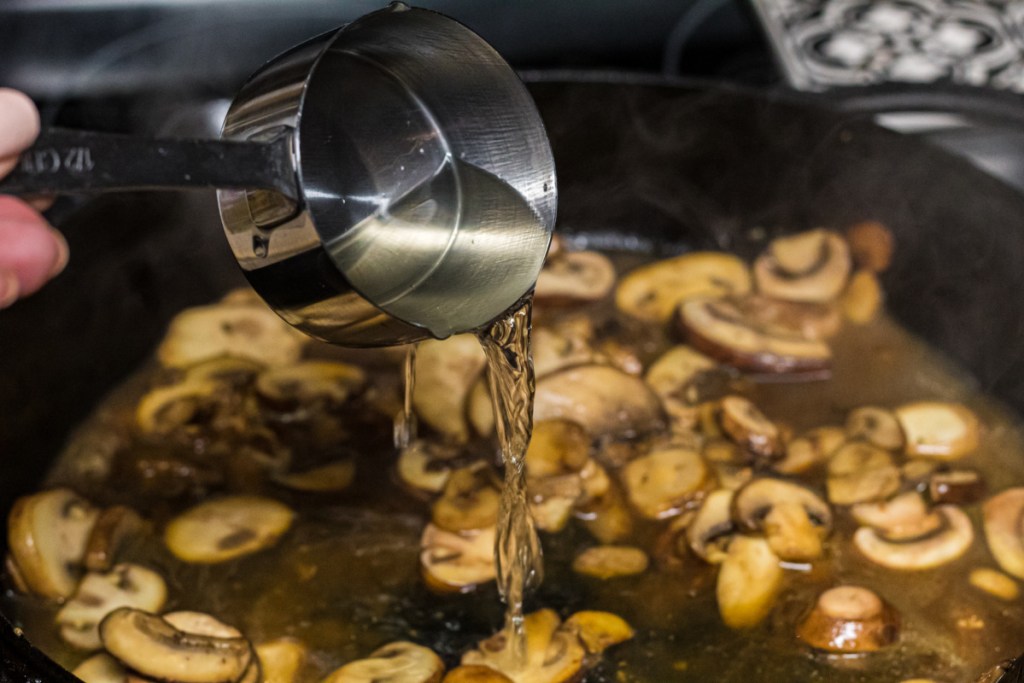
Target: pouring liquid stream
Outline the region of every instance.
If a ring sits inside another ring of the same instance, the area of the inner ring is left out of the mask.
[[[403,376],[403,407],[395,416],[394,429],[394,443],[397,450],[401,451],[409,447],[417,438],[418,425],[416,416],[413,407],[413,398],[415,390],[415,365],[417,344],[410,344],[407,348],[402,368]]]
[[[507,651],[509,672],[520,670],[526,665],[526,640],[523,605],[526,593],[540,584],[543,578],[543,561],[540,541],[527,503],[525,457],[531,436],[535,382],[534,370],[530,352],[532,300],[497,320],[479,336],[488,361],[488,377],[499,445],[505,469],[495,548],[498,590],[506,604],[505,632],[511,636]]]

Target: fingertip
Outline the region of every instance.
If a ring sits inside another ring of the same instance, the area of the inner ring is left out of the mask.
[[[0,310],[10,306],[19,298],[20,292],[20,280],[16,273],[8,270],[0,269]]]
[[[27,95],[16,90],[8,88],[0,88],[0,130],[4,131],[4,135],[0,139],[0,159],[16,156],[29,147],[34,141],[40,132],[40,119],[38,111],[33,102]]]

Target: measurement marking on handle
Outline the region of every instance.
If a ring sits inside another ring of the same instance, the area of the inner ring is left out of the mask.
[[[95,165],[90,148],[80,146],[61,149],[53,147],[29,150],[23,154],[20,164],[20,170],[25,173],[34,175],[53,174],[64,171],[74,175],[87,173],[94,169]]]

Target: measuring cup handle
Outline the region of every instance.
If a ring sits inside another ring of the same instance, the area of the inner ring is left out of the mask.
[[[57,128],[44,129],[31,148],[22,153],[18,166],[0,182],[0,194],[33,195],[103,191],[208,188],[231,189],[270,189],[298,202],[297,182],[287,136],[265,143],[211,140],[177,139],[152,139],[116,134]]]

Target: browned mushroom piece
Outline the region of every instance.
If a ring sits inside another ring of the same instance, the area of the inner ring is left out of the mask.
[[[213,382],[231,388],[239,388],[249,385],[261,371],[265,369],[264,365],[252,359],[227,356],[222,356],[199,362],[184,369],[182,376],[181,383],[201,382]]]
[[[720,564],[725,560],[729,543],[737,529],[733,516],[733,507],[734,491],[719,488],[708,495],[690,523],[686,527],[686,539],[690,547],[697,556],[710,564]]]
[[[900,470],[894,465],[892,457],[888,452],[864,442],[849,442],[834,452],[829,461],[827,485],[829,501],[836,505],[852,505],[858,503],[883,500],[899,490],[901,483]]]
[[[56,599],[67,598],[74,592],[91,532],[100,511],[69,489],[59,488],[21,498],[16,501],[8,518],[8,544],[11,556],[19,571],[19,575],[31,592],[46,598]]]
[[[616,307],[624,313],[648,323],[666,323],[679,304],[695,297],[719,298],[725,296],[746,294],[751,288],[750,270],[743,261],[733,255],[716,252],[694,252],[637,268],[620,279],[615,294]]]
[[[688,449],[668,447],[656,450],[627,464],[621,471],[621,477],[631,504],[643,516],[650,519],[661,519],[676,515],[704,496],[710,484],[710,472],[698,453]]]
[[[860,439],[880,448],[891,451],[897,451],[902,449],[904,445],[904,437],[901,425],[894,413],[884,408],[873,406],[865,406],[854,410],[848,415],[845,428],[848,439],[853,440]]]
[[[518,662],[513,660],[511,651],[512,635],[504,630],[478,644],[477,648],[464,654],[461,661],[463,666],[477,665],[486,666],[508,675],[517,683],[570,683],[581,680],[585,669],[587,652],[580,640],[575,628],[563,626],[559,617],[553,610],[543,609],[525,616],[523,624],[526,639],[525,656]]]
[[[421,439],[412,443],[409,447],[402,450],[397,461],[396,470],[400,481],[415,492],[420,492],[433,495],[443,491],[454,468],[466,465],[464,459],[459,457],[459,450],[448,445],[430,440]]]
[[[759,291],[777,299],[800,302],[827,302],[836,298],[845,287],[851,270],[850,248],[840,235],[823,229],[817,229],[773,240],[766,252],[756,259],[753,268],[754,277]]]
[[[671,348],[656,359],[646,371],[644,378],[647,383],[663,402],[680,401],[687,405],[696,404],[700,399],[698,388],[695,384],[701,376],[716,369],[718,365],[713,359],[685,345],[678,345]]]
[[[263,304],[221,304],[188,309],[177,315],[171,323],[164,339],[158,348],[157,355],[163,365],[171,367],[188,367],[200,362],[223,356],[248,359],[266,366],[286,365],[299,359],[306,338]]]
[[[664,426],[664,417],[658,398],[641,379],[608,366],[587,365],[568,369],[546,376],[537,382],[534,415],[536,421],[560,419],[576,422],[584,428],[591,438],[612,437],[628,437],[652,432]]]
[[[765,539],[739,535],[731,541],[726,557],[721,565],[716,586],[716,593],[720,614],[726,625],[734,629],[746,629],[755,627],[765,619],[773,608],[782,586],[783,571],[776,556]]]
[[[608,295],[615,284],[616,276],[615,269],[610,259],[602,254],[594,251],[584,251],[572,252],[566,251],[553,258],[549,257],[537,278],[535,293],[535,302],[542,306],[560,306],[599,301]]]
[[[144,533],[149,525],[133,510],[125,506],[116,505],[102,510],[98,516],[87,541],[83,561],[84,568],[90,571],[101,572],[110,570],[117,560],[118,554],[123,546],[129,539]]]
[[[854,263],[859,267],[875,273],[881,273],[888,269],[891,264],[895,245],[895,239],[891,231],[882,223],[875,221],[864,221],[851,226],[846,230],[845,237],[850,249]]]
[[[980,435],[979,421],[972,411],[961,404],[955,403],[931,401],[923,401],[900,406],[895,412],[906,438],[905,447],[907,455],[947,460],[957,459],[971,452],[978,446]]]
[[[493,581],[496,575],[494,548],[496,531],[493,527],[462,534],[447,532],[429,523],[425,528],[421,540],[420,565],[427,586],[441,593],[472,591],[477,585]]]
[[[349,458],[307,469],[303,471],[280,474],[273,477],[274,482],[288,489],[309,493],[334,493],[342,491],[348,488],[356,477],[356,463],[354,459]]]
[[[343,363],[323,361],[305,361],[294,364],[267,369],[256,377],[255,392],[265,404],[279,412],[304,412],[323,407],[336,407],[346,402],[350,396],[361,389],[366,384],[366,374],[360,367]]]
[[[841,329],[843,322],[839,309],[834,304],[818,303],[805,303],[776,299],[760,294],[750,294],[744,297],[731,299],[757,328],[768,334],[786,337],[796,337],[809,340],[824,341],[836,335]]]
[[[630,546],[615,546],[609,545],[588,548],[575,557],[572,567],[576,573],[604,580],[619,577],[640,574],[647,570],[649,563],[648,555],[641,549]]]
[[[593,655],[599,655],[610,647],[632,639],[636,631],[622,618],[610,612],[585,610],[575,613],[568,618],[563,625],[565,629],[576,632],[580,640],[589,653]]]
[[[178,430],[209,423],[222,403],[222,388],[213,381],[197,381],[158,387],[150,391],[142,397],[136,407],[135,416],[136,425],[141,433],[145,435],[166,436]]]
[[[530,477],[546,477],[579,471],[589,460],[590,440],[585,429],[577,423],[562,419],[535,421],[531,440],[525,458],[527,472]]]
[[[877,651],[896,642],[900,629],[899,615],[875,593],[863,587],[846,585],[830,589],[821,594],[813,608],[800,623],[797,629],[797,636],[806,643],[817,650],[835,654],[859,654]]]
[[[429,340],[421,342],[417,348],[415,364],[416,381],[413,399],[413,405],[419,419],[431,428],[456,442],[463,443],[469,439],[470,433],[466,413],[467,400],[471,391],[484,370],[486,361],[482,348],[474,334],[454,335],[444,340]]]
[[[590,534],[601,543],[609,544],[622,542],[630,538],[634,530],[634,520],[623,494],[615,482],[609,480],[603,493],[589,498],[577,505],[577,515]]]
[[[884,291],[875,274],[865,270],[861,270],[854,273],[850,280],[848,285],[840,300],[840,307],[846,319],[857,325],[863,325],[875,319],[882,308],[884,297]]]
[[[282,503],[268,498],[241,495],[212,499],[193,507],[173,519],[165,529],[164,540],[167,547],[175,556],[186,562],[201,564],[215,564],[232,560],[273,546],[290,529],[296,514]]]
[[[527,496],[531,514],[538,529],[553,533],[561,532],[571,519],[575,506],[583,493],[583,485],[578,474],[573,473],[528,480]]]
[[[852,517],[862,525],[872,527],[882,539],[893,542],[901,542],[921,538],[941,530],[945,523],[943,516],[931,509],[919,492],[909,491],[898,495],[886,501],[856,504],[851,509]]]
[[[72,670],[72,674],[85,683],[128,683],[129,672],[115,659],[106,653],[101,653],[88,658]]]
[[[727,396],[721,400],[719,418],[722,429],[732,440],[753,454],[758,461],[769,461],[781,455],[783,450],[779,428],[767,418],[753,402],[740,396]]]
[[[974,568],[968,577],[970,585],[1000,600],[1007,602],[1013,602],[1019,599],[1021,595],[1020,587],[1011,577],[999,571],[988,568]]]
[[[942,523],[940,528],[924,532],[921,536],[905,538],[897,541],[886,540],[878,531],[869,527],[862,527],[855,532],[853,539],[855,547],[872,562],[891,569],[905,571],[917,571],[935,568],[956,560],[965,554],[973,542],[974,533],[970,518],[958,508],[951,506],[939,506],[934,510],[941,517]]]
[[[1004,572],[1024,581],[1024,488],[1012,488],[990,498],[983,506],[984,528],[989,550]]]
[[[785,448],[785,453],[782,459],[772,463],[771,468],[778,473],[786,475],[796,475],[803,474],[817,466],[828,461],[831,455],[845,442],[846,436],[845,431],[840,427],[824,426],[810,430],[799,437],[788,442]]]
[[[787,334],[765,330],[733,301],[728,299],[694,298],[683,303],[679,308],[677,319],[680,332],[694,348],[723,363],[744,371],[772,374],[799,374],[811,377],[827,376],[832,360],[831,348],[824,341],[807,338],[796,333]]]
[[[440,497],[432,506],[432,520],[435,525],[447,531],[460,532],[482,529],[493,526],[497,522],[500,494],[494,483],[493,474],[486,465],[461,468],[452,472]]]
[[[264,683],[294,683],[298,680],[299,674],[309,655],[309,647],[300,640],[290,637],[283,637],[257,644],[255,648]]]
[[[535,373],[538,379],[561,370],[582,365],[589,365],[601,362],[600,354],[593,348],[595,333],[592,323],[589,318],[572,317],[568,320],[560,320],[554,325],[539,326],[534,329],[531,341]]]
[[[643,376],[645,366],[641,358],[642,350],[624,340],[613,338],[606,338],[599,343],[597,348],[598,360],[603,359],[612,366],[628,374],[638,376]]]
[[[980,473],[974,470],[966,469],[955,469],[951,470],[934,472],[928,480],[928,491],[929,499],[936,504],[944,504],[963,505],[978,502],[985,495],[986,485]]]
[[[782,560],[798,562],[813,561],[823,554],[823,542],[831,530],[832,522],[832,513],[827,503],[812,491],[794,483],[772,478],[761,478],[753,481],[737,492],[732,502],[733,518],[741,528],[748,531],[763,532],[773,552]]]
[[[373,652],[366,658],[350,662],[328,675],[321,683],[440,683],[445,670],[443,662],[432,650],[410,642],[399,641],[382,646]]]

